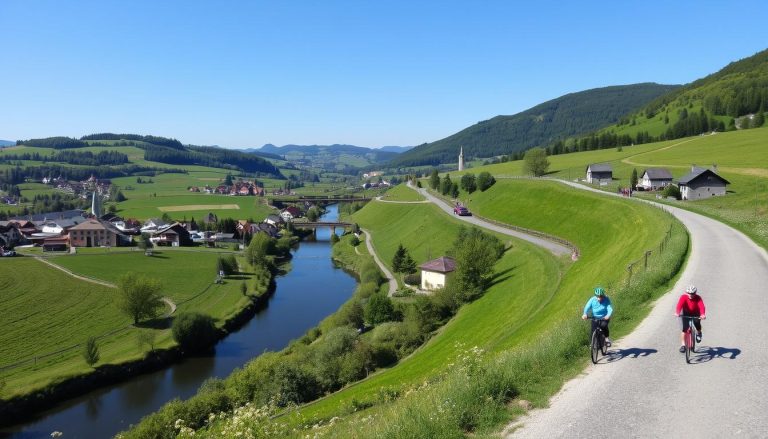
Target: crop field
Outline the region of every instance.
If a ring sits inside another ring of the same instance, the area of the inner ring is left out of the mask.
[[[559,183],[521,180],[502,180],[484,193],[473,193],[470,207],[474,212],[507,223],[547,232],[574,242],[582,251],[581,258],[574,263],[557,259],[549,253],[528,243],[505,237],[513,245],[495,267],[496,277],[492,286],[483,297],[461,309],[458,314],[425,345],[395,367],[385,370],[303,409],[301,414],[308,418],[327,418],[338,414],[354,400],[363,401],[375,399],[381,388],[404,389],[445,369],[462,350],[477,346],[490,352],[520,347],[563,319],[578,318],[584,302],[595,285],[602,284],[610,289],[624,278],[626,264],[638,259],[646,249],[656,247],[672,223],[672,218],[660,210],[621,199],[614,200],[569,188]],[[428,248],[432,257],[441,256],[455,236],[455,221],[430,205],[383,203],[372,202],[353,216],[354,221],[373,232],[373,241],[382,261],[388,262],[401,241],[417,262],[425,261]],[[619,323],[615,329],[618,334],[628,330]]]
[[[192,205],[170,206],[162,206],[158,207],[158,210],[165,212],[195,211],[196,210],[207,210],[211,211],[216,210],[239,210],[240,206],[236,204],[221,204],[219,205]]]
[[[147,348],[138,346],[136,337],[141,332],[155,333],[157,349],[174,345],[169,329],[155,329],[131,326],[131,320],[117,309],[115,301],[118,290],[75,278],[29,257],[5,258],[0,266],[0,314],[15,317],[0,336],[0,367],[23,362],[17,367],[0,371],[0,377],[7,382],[1,396],[6,397],[42,388],[54,381],[90,370],[81,357],[81,348],[55,353],[82,343],[90,336],[97,336],[101,357],[100,364],[121,362],[141,358]],[[218,253],[205,251],[161,250],[152,257],[143,256],[143,252],[116,252],[104,251],[52,258],[52,262],[81,275],[114,283],[123,273],[131,271],[159,279],[163,286],[162,293],[177,305],[176,313],[193,310],[211,315],[220,323],[240,310],[249,302],[239,291],[241,280],[225,280],[225,284],[214,284]],[[247,281],[250,276],[246,273],[240,276]]]

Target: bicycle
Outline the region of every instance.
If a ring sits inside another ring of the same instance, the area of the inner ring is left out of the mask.
[[[605,334],[600,326],[596,326],[592,332],[591,339],[591,359],[593,364],[597,364],[599,355],[601,353],[606,356],[608,349],[605,340]],[[605,320],[600,318],[595,318],[593,317],[589,319],[596,322]]]
[[[701,320],[700,317],[680,315],[680,319],[690,319],[690,321],[684,335],[685,351],[685,359],[687,364],[690,364],[691,354],[695,352],[696,339],[698,334],[698,330],[694,324],[693,320]]]

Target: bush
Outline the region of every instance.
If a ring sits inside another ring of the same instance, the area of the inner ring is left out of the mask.
[[[409,285],[420,286],[421,284],[421,274],[419,273],[411,273],[413,274],[409,274],[404,277],[404,282]]]
[[[335,233],[332,233],[330,239],[331,244],[334,245],[339,242],[340,239],[339,238]]]
[[[237,273],[238,269],[238,264],[236,259],[234,255],[230,254],[220,258],[218,264],[218,269],[224,272],[225,275],[231,275]]]
[[[674,185],[667,185],[662,192],[663,197],[673,197],[678,200],[680,200],[682,196],[678,186]]]
[[[174,319],[172,327],[172,334],[174,339],[184,350],[193,351],[202,351],[212,346],[217,339],[218,331],[215,326],[213,318],[207,315],[194,312],[180,314]]]
[[[366,304],[364,312],[366,321],[367,321],[373,325],[376,325],[384,322],[396,320],[397,315],[391,300],[386,295],[380,294],[373,294],[370,298],[367,304]]]
[[[360,242],[359,238],[355,235],[350,238],[350,245],[354,247],[357,247],[360,243]]]
[[[89,337],[87,340],[82,354],[85,361],[89,366],[92,366],[98,362],[100,358],[99,349],[95,337]]]

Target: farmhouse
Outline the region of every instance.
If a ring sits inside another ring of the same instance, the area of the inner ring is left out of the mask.
[[[717,174],[714,170],[710,169],[699,168],[692,166],[692,172],[678,180],[682,200],[694,200],[712,197],[713,196],[726,194],[726,185],[731,183]]]
[[[645,191],[653,191],[662,189],[672,183],[673,177],[669,170],[665,168],[649,168],[644,171],[640,180],[638,183],[638,187],[642,187]]]
[[[117,246],[126,241],[130,238],[120,232],[115,226],[108,222],[90,219],[69,229],[70,243],[71,247],[87,247],[110,246]]]
[[[267,216],[263,222],[278,227],[284,224],[285,222],[281,216],[276,214],[271,214]]]
[[[280,215],[286,223],[292,220],[301,216],[301,210],[294,206],[289,206],[282,210]]]
[[[456,267],[455,260],[449,257],[442,257],[426,262],[420,266],[421,270],[421,290],[436,290],[444,287],[446,283],[446,278],[447,274],[454,271]]]
[[[189,246],[193,244],[190,234],[184,226],[177,222],[174,224],[158,229],[149,240],[158,245],[163,245],[176,247],[181,246]]]
[[[589,164],[586,169],[586,181],[589,183],[599,183],[605,181],[612,181],[612,169],[611,165],[605,164]]]

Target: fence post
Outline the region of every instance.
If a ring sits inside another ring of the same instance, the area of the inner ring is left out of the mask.
[[[627,282],[627,286],[629,286],[631,282],[632,273],[633,271],[633,267],[634,263],[632,263],[627,266],[628,275]]]
[[[650,255],[652,252],[651,250],[647,250],[645,253],[644,271],[645,269],[647,272],[648,263],[648,259]]]

